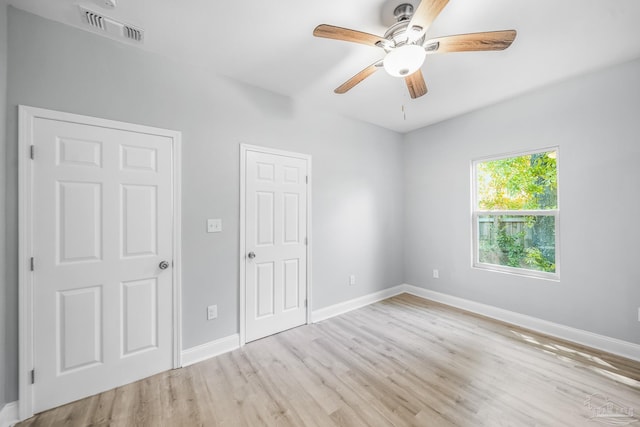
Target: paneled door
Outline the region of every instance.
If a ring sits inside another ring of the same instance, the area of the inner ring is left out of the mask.
[[[32,210],[33,374],[33,413],[38,412],[141,379],[174,367],[173,318],[173,262],[172,138],[152,133],[144,133],[66,120],[45,119],[35,117],[29,129],[33,148],[32,173]]]
[[[245,342],[251,341],[307,323],[307,296],[308,218],[307,214],[309,189],[308,182],[310,157],[304,155],[257,148],[244,147],[244,250],[243,258],[245,287]]]

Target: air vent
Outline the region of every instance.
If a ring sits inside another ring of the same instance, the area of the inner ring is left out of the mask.
[[[84,22],[93,28],[100,30],[112,36],[132,41],[138,43],[142,43],[144,40],[144,32],[142,29],[126,24],[117,21],[111,18],[101,15],[82,6],[79,6],[82,18]]]
[[[102,30],[105,30],[105,26],[104,19],[103,17],[90,11],[85,11],[85,18],[87,23],[91,26],[96,27]]]
[[[126,38],[139,42],[143,41],[142,40],[143,34],[142,30],[129,26],[125,25],[124,28],[124,34]]]

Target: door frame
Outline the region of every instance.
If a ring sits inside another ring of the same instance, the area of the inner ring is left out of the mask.
[[[312,300],[312,263],[311,259],[312,249],[312,214],[311,209],[312,203],[312,159],[311,155],[259,146],[247,144],[240,144],[240,189],[239,260],[239,323],[240,327],[239,334],[241,347],[246,343],[246,267],[247,263],[246,254],[246,160],[248,151],[291,157],[300,159],[304,159],[307,163],[307,174],[308,178],[307,187],[306,214],[306,235],[307,239],[306,252],[306,261],[307,265],[306,276],[306,290],[307,294],[306,317],[306,325],[312,322],[311,314]]]
[[[23,420],[33,416],[33,387],[31,383],[30,373],[34,366],[33,275],[30,269],[30,261],[33,251],[33,176],[34,166],[31,160],[31,143],[33,136],[33,127],[35,119],[48,119],[168,137],[172,140],[172,186],[173,262],[172,277],[173,283],[172,304],[173,368],[179,368],[181,364],[181,349],[182,345],[181,316],[181,132],[111,120],[27,106],[19,105],[18,165],[19,235],[18,262],[19,287],[19,419]]]

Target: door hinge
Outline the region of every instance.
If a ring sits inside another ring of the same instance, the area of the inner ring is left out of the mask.
[[[305,181],[307,185],[309,181],[309,176],[307,176],[309,175],[305,176]]]
[[[304,307],[307,308],[308,302],[308,301],[306,298],[304,302]]]
[[[35,382],[35,369],[32,369],[30,372],[30,378],[31,384],[34,384]]]
[[[305,237],[304,242],[305,245],[308,245],[308,239],[309,238]]]
[[[30,158],[33,160],[35,157],[35,147],[34,145],[30,145]]]
[[[34,271],[35,267],[34,257],[31,257],[30,260],[30,271]]]

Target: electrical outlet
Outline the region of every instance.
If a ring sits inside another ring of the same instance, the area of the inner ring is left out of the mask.
[[[217,305],[212,305],[207,307],[207,320],[212,320],[218,317]]]
[[[355,285],[356,283],[356,279],[355,274],[354,276],[353,274],[349,276],[349,285]]]
[[[435,279],[439,278],[439,273],[438,269],[434,269],[433,272],[433,278],[437,278]]]
[[[220,219],[208,219],[207,222],[207,231],[208,233],[212,233],[221,232],[222,230],[222,220]]]

